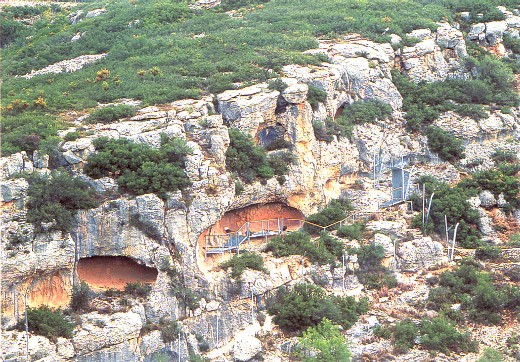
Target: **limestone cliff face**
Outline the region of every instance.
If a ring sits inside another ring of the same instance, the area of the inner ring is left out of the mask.
[[[378,44],[352,35],[339,42],[322,42],[314,52],[325,54],[329,60],[320,66],[306,67],[293,65],[284,67],[286,89],[281,92],[269,89],[268,84],[259,84],[196,100],[183,100],[160,106],[143,108],[133,117],[110,124],[90,125],[94,135],[60,144],[60,164],[85,179],[99,192],[106,195],[117,195],[117,183],[111,178],[92,180],[82,173],[82,167],[95,149],[92,142],[97,137],[124,138],[158,147],[161,133],[185,139],[192,150],[186,161],[186,172],[192,184],[186,191],[170,194],[166,201],[152,194],[133,197],[118,195],[97,208],[77,212],[75,229],[69,234],[47,232],[35,236],[32,226],[25,221],[27,181],[11,177],[23,171],[48,172],[48,158],[37,153],[31,158],[21,153],[0,159],[1,190],[3,233],[2,267],[3,308],[12,323],[23,310],[23,296],[27,292],[30,306],[45,304],[64,307],[68,304],[73,283],[78,281],[76,266],[80,259],[98,256],[125,256],[138,263],[159,270],[150,296],[145,300],[136,300],[126,311],[119,306],[109,306],[116,313],[109,317],[93,312],[84,315],[72,341],[58,341],[56,345],[31,337],[37,349],[57,360],[75,357],[81,361],[107,361],[153,360],[162,353],[173,359],[175,348],[162,342],[159,331],[140,333],[147,321],[156,323],[165,318],[175,319],[184,314],[179,301],[173,295],[167,264],[177,267],[184,283],[204,297],[199,306],[184,323],[190,333],[180,344],[185,356],[189,348],[198,350],[195,334],[210,336],[221,322],[220,345],[249,323],[248,305],[237,308],[227,305],[232,292],[247,296],[251,285],[263,292],[301,277],[301,260],[269,260],[270,276],[257,272],[247,272],[244,278],[247,283],[237,290],[228,285],[225,273],[214,273],[204,260],[200,236],[228,211],[258,204],[283,203],[308,216],[339,195],[364,173],[371,171],[373,158],[384,150],[389,158],[423,151],[426,145],[423,138],[412,139],[403,128],[402,98],[392,81],[390,70],[398,67],[416,81],[431,81],[467,77],[462,60],[467,54],[462,32],[447,24],[441,24],[436,32],[417,30],[409,35],[420,40],[414,46],[395,51],[390,44]],[[275,139],[282,139],[290,143],[296,159],[283,185],[273,177],[264,184],[258,181],[246,186],[241,194],[235,194],[235,179],[226,168],[225,155],[229,142],[228,127],[237,128],[251,135],[258,144],[265,145]],[[314,134],[313,121],[337,116],[345,106],[354,100],[380,99],[391,105],[394,111],[389,119],[355,127],[352,139],[335,137],[331,142],[318,141]],[[448,112],[437,123],[467,137],[469,128],[475,137],[502,132],[517,133],[520,114],[515,109],[510,116],[495,112],[480,122],[459,119]],[[438,260],[442,255],[440,244],[427,240],[419,239],[402,245],[394,257],[405,270],[413,270],[434,263],[428,254],[433,249]],[[309,84],[327,92],[326,100],[313,108],[307,100]],[[498,41],[498,36],[493,37],[495,24],[487,24],[481,32],[474,31],[480,41]],[[512,14],[505,22],[505,31],[513,34],[519,23]],[[332,287],[342,278],[337,270],[324,271]],[[352,293],[358,293],[361,287],[357,280],[350,280]],[[17,245],[12,241],[23,237],[27,242]],[[218,346],[214,337],[208,341],[211,348]]]

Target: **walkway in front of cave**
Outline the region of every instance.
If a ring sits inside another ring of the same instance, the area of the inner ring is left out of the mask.
[[[300,230],[306,224],[308,224],[322,230],[327,230],[334,226],[341,226],[350,222],[354,222],[360,218],[366,218],[375,212],[361,213],[357,211],[356,215],[352,214],[341,220],[325,226],[312,223],[303,219],[287,218],[278,218],[265,220],[247,221],[236,231],[227,230],[225,234],[214,234],[205,235],[205,257],[215,254],[234,253],[239,253],[241,245],[247,241],[248,245],[252,239],[266,238],[279,235],[285,232],[292,232]]]

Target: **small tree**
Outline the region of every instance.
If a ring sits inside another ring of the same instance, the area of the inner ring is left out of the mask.
[[[315,356],[311,356],[309,352],[305,354],[304,361],[317,361],[332,362],[341,361],[348,362],[351,358],[351,354],[349,350],[344,337],[340,332],[337,326],[333,325],[331,321],[325,318],[315,327],[309,327],[299,339],[303,347],[308,351],[312,351],[316,353]]]
[[[61,311],[57,309],[52,309],[46,306],[43,306],[35,309],[31,308],[27,309],[28,329],[33,333],[47,337],[54,341],[59,337],[72,338],[74,326],[70,321],[68,321]],[[18,328],[24,328],[23,322]]]
[[[90,301],[90,295],[92,292],[87,283],[82,281],[79,285],[74,285],[72,293],[71,303],[70,304],[70,308],[75,311],[88,310]]]

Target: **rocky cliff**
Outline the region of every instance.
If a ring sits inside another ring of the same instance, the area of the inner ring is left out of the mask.
[[[254,336],[269,333],[271,325],[251,324],[248,296],[252,292],[262,295],[281,285],[309,278],[311,274],[324,276],[327,286],[339,293],[359,295],[364,288],[354,276],[345,276],[346,268],[320,268],[303,262],[298,258],[269,258],[266,262],[269,274],[247,270],[240,286],[236,286],[225,272],[217,268],[220,256],[205,257],[203,233],[227,215],[237,215],[248,207],[257,207],[264,218],[278,218],[282,212],[274,203],[287,207],[291,215],[308,216],[345,192],[352,197],[359,212],[377,212],[379,204],[390,199],[389,183],[383,181],[380,189],[372,189],[373,158],[383,152],[390,159],[415,154],[431,155],[425,137],[412,138],[404,128],[401,96],[392,80],[391,69],[399,69],[415,82],[470,78],[464,66],[467,49],[463,33],[451,24],[441,23],[435,32],[425,29],[414,30],[409,36],[417,39],[416,45],[394,49],[391,44],[378,44],[353,34],[336,41],[324,41],[312,52],[324,54],[328,60],[319,66],[285,66],[282,80],[289,86],[282,91],[270,89],[267,84],[258,84],[195,100],[190,99],[140,109],[135,116],[109,124],[86,125],[83,117],[74,121],[74,128],[62,132],[61,137],[81,127],[88,129],[92,135],[60,143],[59,164],[88,181],[106,199],[98,208],[77,212],[73,232],[35,232],[33,226],[25,220],[28,181],[14,176],[24,171],[49,173],[48,157],[35,152],[32,158],[21,152],[0,160],[2,215],[2,308],[8,326],[23,316],[25,295],[30,308],[41,304],[65,308],[69,303],[73,285],[82,279],[78,267],[82,260],[95,257],[126,257],[129,263],[154,269],[157,275],[148,298],[131,298],[126,307],[100,299],[91,312],[80,315],[73,339],[52,341],[32,334],[28,342],[30,354],[40,360],[118,361],[173,359],[180,352],[185,361],[190,351],[200,352],[200,338],[207,342],[211,359],[248,361],[265,348]],[[117,194],[117,182],[110,178],[94,180],[83,174],[82,168],[95,150],[93,140],[100,137],[125,138],[158,148],[161,134],[185,139],[192,151],[186,161],[186,172],[192,185],[183,192],[169,194],[166,201],[151,193],[135,197]],[[228,132],[230,126],[251,135],[257,144],[266,145],[274,139],[283,139],[289,143],[295,159],[283,185],[276,178],[246,184],[240,194],[236,193],[235,178],[226,168],[225,154],[230,142]],[[373,220],[367,225],[375,232],[374,241],[386,247],[386,264],[401,272],[402,282],[415,282],[423,270],[447,263],[443,244],[409,230],[406,215],[401,212],[392,220]],[[478,158],[488,159],[493,150],[507,137],[509,148],[519,153],[520,109],[513,109],[510,114],[492,110],[485,119],[477,120],[447,112],[438,119],[437,125],[466,140],[466,165]],[[334,137],[331,142],[316,140],[312,121],[336,117],[343,108],[355,100],[381,99],[392,107],[392,116],[375,122],[355,126],[352,139]],[[507,51],[502,44],[503,33],[518,36],[520,17],[508,13],[505,21],[473,25],[468,39],[490,47],[503,56]],[[167,319],[180,320],[184,333],[180,339],[165,343],[159,331],[144,328]],[[416,176],[430,172],[450,181],[459,180],[459,173],[447,162],[419,165]],[[26,343],[24,333],[9,331],[2,340],[2,350],[12,357],[23,354]],[[171,291],[172,281],[194,290],[203,299],[191,312]],[[348,331],[358,343],[370,333],[362,331],[378,321],[373,315]],[[313,108],[308,101],[309,84],[326,92],[326,99]],[[96,287],[103,291],[111,285],[93,271]],[[499,237],[492,228],[482,224],[481,231],[492,239]],[[116,287],[135,280],[130,274],[122,273]],[[354,348],[357,357],[380,345]],[[265,351],[266,360],[280,360],[275,352]],[[492,222],[482,208],[483,224]],[[416,301],[418,292],[415,288],[408,301]],[[180,274],[172,280],[170,265]],[[20,238],[31,242],[18,244],[12,241]],[[482,194],[479,205],[489,201]],[[355,268],[356,260],[353,255],[350,261]]]

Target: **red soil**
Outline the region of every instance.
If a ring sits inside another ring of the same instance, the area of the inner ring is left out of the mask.
[[[121,256],[98,256],[94,257],[80,259],[77,266],[77,271],[80,279],[95,288],[107,289],[112,288],[123,290],[126,284],[132,282],[153,283],[156,281],[158,273],[156,269],[141,265],[129,258]]]

